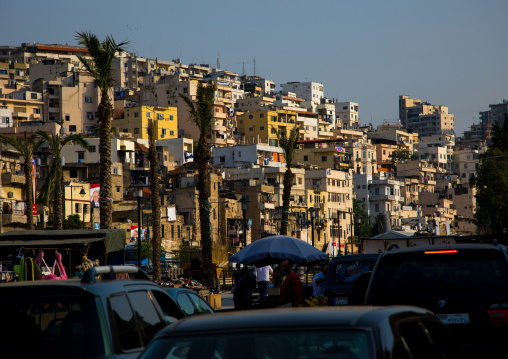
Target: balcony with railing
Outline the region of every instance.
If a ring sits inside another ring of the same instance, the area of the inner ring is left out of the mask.
[[[26,224],[27,222],[27,217],[24,212],[23,210],[12,210],[11,213],[2,214],[2,225],[19,224]]]

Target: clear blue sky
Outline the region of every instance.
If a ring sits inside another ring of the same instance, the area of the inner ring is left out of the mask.
[[[75,31],[90,31],[103,38],[110,33],[117,41],[130,40],[129,50],[141,56],[166,60],[180,57],[183,63],[207,63],[215,67],[219,56],[221,68],[241,74],[244,62],[246,75],[254,74],[253,59],[256,58],[256,74],[275,81],[276,85],[291,81],[313,81],[323,83],[326,97],[359,103],[360,123],[379,125],[385,119],[398,119],[398,96],[403,94],[449,107],[449,111],[455,115],[455,130],[459,135],[473,123],[478,123],[478,112],[488,110],[488,105],[508,99],[508,18],[508,0],[427,0],[423,1],[367,0],[268,0],[246,1],[240,0],[124,1],[110,0],[79,2],[63,0],[4,1],[0,25],[1,45],[19,45],[23,42],[75,44]]]

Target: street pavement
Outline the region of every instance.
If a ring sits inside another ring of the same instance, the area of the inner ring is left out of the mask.
[[[233,295],[231,292],[231,290],[221,291],[221,308],[222,310],[227,309],[234,309],[234,306]]]

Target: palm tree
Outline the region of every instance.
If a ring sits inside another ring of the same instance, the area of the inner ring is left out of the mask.
[[[92,62],[83,56],[77,55],[89,75],[93,77],[101,93],[101,100],[97,110],[100,129],[100,142],[99,146],[100,162],[100,194],[101,198],[100,213],[100,218],[101,228],[110,229],[112,225],[112,192],[111,157],[111,120],[113,112],[113,106],[110,100],[109,93],[113,85],[113,81],[111,65],[117,54],[125,51],[123,47],[129,43],[124,41],[118,45],[111,36],[107,36],[105,40],[101,42],[96,36],[88,32],[77,32],[76,38],[80,44],[85,46],[93,60]]]
[[[27,132],[24,132],[24,138],[14,137],[5,137],[0,134],[0,142],[2,142],[9,145],[19,152],[22,158],[24,159],[23,168],[25,176],[25,188],[26,208],[27,222],[26,229],[30,230],[34,230],[33,217],[33,210],[32,210],[34,198],[33,197],[32,165],[33,154],[45,143],[44,139],[38,138],[37,134],[33,134],[29,137],[27,137]]]
[[[211,157],[211,153],[210,146],[207,139],[207,135],[210,129],[213,118],[214,99],[216,88],[216,83],[210,82],[206,87],[200,82],[198,85],[195,104],[190,97],[180,94],[180,97],[185,101],[189,108],[190,118],[198,127],[200,133],[198,143],[194,152],[194,158],[198,167],[198,188],[199,212],[201,239],[203,262],[203,274],[205,285],[211,288],[215,285],[215,275],[212,260],[212,245],[210,233],[209,208],[209,204],[208,200],[210,195],[209,190],[208,163]]]
[[[288,137],[286,129],[277,131],[278,144],[284,153],[286,165],[286,170],[284,175],[283,186],[284,186],[282,199],[283,199],[282,213],[280,235],[287,235],[289,214],[290,198],[293,181],[293,175],[290,167],[294,157],[294,151],[296,148],[296,143],[299,137],[300,126],[292,128]]]
[[[53,214],[55,226],[55,229],[62,231],[63,227],[62,194],[62,178],[61,155],[62,148],[69,143],[74,143],[88,150],[89,146],[87,140],[82,135],[74,134],[61,138],[58,134],[50,133],[41,130],[37,132],[44,141],[48,143],[54,155],[54,159],[46,181],[41,190],[38,200],[45,205],[49,205],[49,200],[52,196],[53,204]]]
[[[149,149],[148,157],[150,165],[150,184],[152,213],[152,225],[153,231],[152,242],[153,280],[160,282],[161,278],[160,266],[161,248],[161,207],[160,188],[158,166],[158,159],[156,146],[157,128],[155,121],[156,120],[148,119],[148,125]]]

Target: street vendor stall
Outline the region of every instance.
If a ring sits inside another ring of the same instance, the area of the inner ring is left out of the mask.
[[[124,254],[126,233],[124,229],[113,229],[109,230],[56,230],[12,231],[0,234],[0,259],[4,271],[13,270],[17,257],[38,258],[45,258],[45,262],[53,264],[60,254],[69,277],[76,271],[76,267],[81,264],[85,256],[92,260],[96,260],[101,264],[107,264],[116,265],[124,263]],[[38,268],[43,268],[41,261]]]

